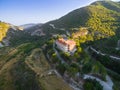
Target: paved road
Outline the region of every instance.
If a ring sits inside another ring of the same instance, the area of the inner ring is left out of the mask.
[[[103,53],[99,51],[98,51],[92,47],[89,47],[91,50],[98,54],[103,55],[101,56],[106,56],[106,55],[110,57],[112,59],[119,60],[120,62],[120,58],[118,57],[113,56],[108,54]]]
[[[53,43],[53,50],[54,50],[56,54],[59,59],[60,61],[61,59],[61,63],[66,63],[67,64],[64,60],[59,54],[59,53],[55,48],[55,43]]]
[[[91,79],[95,79],[103,86],[103,90],[113,90],[112,87],[113,87],[113,83],[110,77],[108,76],[106,76],[106,82],[101,80],[102,79],[97,78],[93,76],[88,75],[84,75],[84,79],[90,78]]]

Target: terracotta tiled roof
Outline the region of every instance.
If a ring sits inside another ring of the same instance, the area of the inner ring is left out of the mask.
[[[71,40],[66,40],[62,38],[61,38],[57,40],[58,42],[64,45],[70,45],[68,46],[72,45],[76,45],[75,41]]]

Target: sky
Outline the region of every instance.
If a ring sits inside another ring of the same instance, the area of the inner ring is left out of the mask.
[[[96,0],[0,0],[0,20],[6,22],[16,25],[20,25],[32,23],[43,23],[60,18],[60,17],[65,15],[71,11],[78,8],[89,5],[91,3],[95,1]],[[120,1],[120,0],[112,0],[115,1]]]

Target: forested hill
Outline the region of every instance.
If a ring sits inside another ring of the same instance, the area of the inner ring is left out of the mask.
[[[9,31],[12,32],[16,30],[23,30],[23,28],[18,26],[15,26],[9,23],[3,22],[0,21],[0,41],[4,40],[2,39],[9,37],[7,36],[11,36],[8,34]]]
[[[97,1],[93,3],[88,6],[77,9],[58,19],[53,21],[51,21],[43,25],[45,29],[46,33],[49,30],[50,31],[48,27],[47,29],[45,28],[49,26],[49,24],[54,24],[55,27],[60,28],[68,28],[66,29],[72,28],[85,27],[89,27],[92,31],[96,31],[97,33],[104,34],[102,33],[106,34],[103,36],[107,35],[111,35],[110,36],[114,35],[114,32],[120,28],[120,2],[106,1]]]
[[[0,22],[0,41],[2,41],[2,40],[6,35],[7,32],[9,28],[9,24],[2,22]]]

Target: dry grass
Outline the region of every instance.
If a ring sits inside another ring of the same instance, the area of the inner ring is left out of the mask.
[[[34,49],[30,56],[28,56],[26,60],[26,64],[37,74],[36,78],[39,82],[41,88],[42,87],[43,90],[72,90],[67,83],[64,82],[63,79],[54,74],[48,75],[47,76],[47,71],[49,71],[51,69],[50,66],[44,56],[43,52],[39,49],[35,49],[35,51]]]
[[[17,89],[24,90],[33,90],[33,87],[36,90],[68,90],[72,90],[67,83],[64,82],[63,79],[54,74],[48,75],[49,70],[51,70],[51,68],[44,55],[41,49],[39,48],[33,49],[35,50],[30,51],[30,54],[24,55],[23,51],[21,50],[25,47],[23,46],[21,46],[14,49],[12,49],[8,52],[4,53],[4,54],[1,52],[3,55],[1,56],[0,61],[0,90],[19,90]]]
[[[5,90],[15,90],[14,82],[14,78],[16,78],[11,75],[11,71],[14,65],[21,56],[22,55],[18,55],[17,57],[12,59],[4,64],[0,70],[0,78],[1,76],[0,81],[1,81],[0,86],[0,90],[2,89]]]
[[[48,75],[50,76],[46,76],[39,79],[39,81],[41,85],[44,90],[72,90],[68,85],[68,84],[64,82],[61,78],[55,75]]]
[[[36,73],[40,73],[39,74],[43,73],[51,68],[50,67],[50,66],[46,60],[41,50],[42,49],[36,49],[32,51],[31,55],[27,57],[25,61],[28,66]]]

